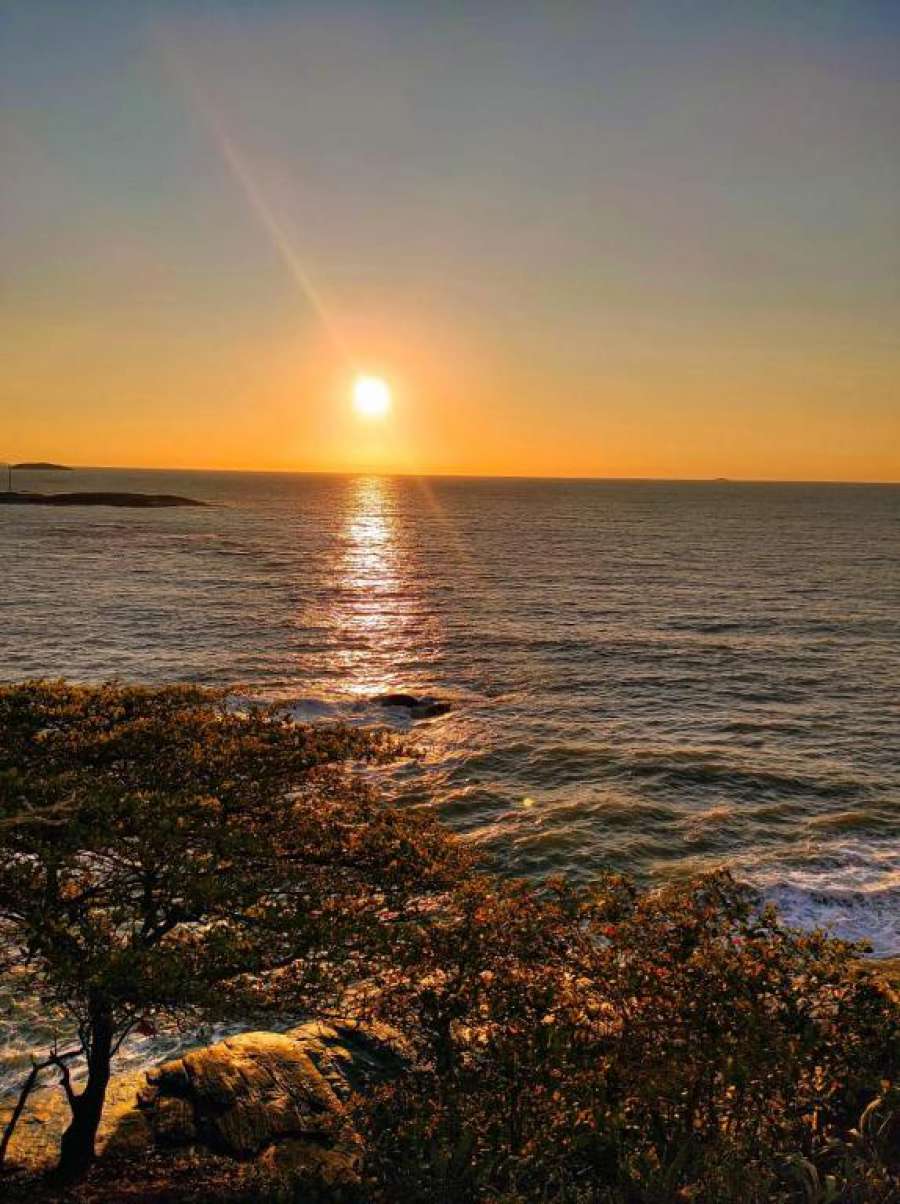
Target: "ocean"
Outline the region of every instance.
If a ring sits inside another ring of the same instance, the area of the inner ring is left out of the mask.
[[[794,923],[870,941],[877,955],[900,955],[900,487],[810,484],[430,478],[243,473],[80,470],[70,474],[20,474],[19,488],[180,492],[214,504],[208,508],[160,510],[0,508],[0,680],[63,676],[80,681],[199,682],[229,688],[235,700],[277,699],[303,720],[388,724],[408,733],[420,756],[385,773],[385,787],[405,805],[434,808],[462,838],[485,850],[505,872],[537,878],[557,871],[584,881],[610,867],[650,883],[722,865],[754,884]],[[388,690],[431,695],[452,703],[448,714],[422,721],[372,700]]]

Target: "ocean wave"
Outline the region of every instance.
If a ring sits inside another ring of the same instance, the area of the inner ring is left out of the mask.
[[[734,866],[736,872],[754,885],[766,900],[775,904],[783,921],[788,924],[806,930],[822,928],[840,939],[868,942],[877,957],[894,956],[900,948],[900,849],[895,842],[881,843],[865,840],[848,840],[830,845],[827,849],[812,853],[805,862],[778,861],[754,868]]]
[[[726,787],[744,796],[781,794],[786,796],[807,795],[819,798],[856,798],[861,788],[860,782],[852,778],[843,779],[825,776],[811,777],[759,768],[753,769],[728,761],[698,761],[681,764],[674,763],[665,756],[649,755],[624,766],[633,777],[662,781],[668,789],[675,791],[711,787]]]

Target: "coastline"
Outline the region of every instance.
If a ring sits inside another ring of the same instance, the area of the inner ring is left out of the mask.
[[[839,1173],[853,1201],[886,1200],[900,1181],[887,1142],[854,1147],[853,1136],[876,1113],[881,1132],[890,1133],[900,1030],[900,998],[876,966],[848,943],[787,928],[729,873],[713,873],[646,891],[616,873],[585,887],[559,880],[542,886],[502,877],[432,817],[388,799],[363,769],[407,756],[407,745],[383,731],[296,724],[279,707],[234,712],[219,693],[187,686],[161,688],[35,682],[0,688],[0,935],[14,955],[0,972],[14,993],[27,981],[52,1014],[54,1034],[4,1113],[3,1149],[12,1152],[9,1198],[71,1201],[274,1200],[302,1197],[382,1202],[433,1197],[465,1129],[465,1155],[448,1199],[570,1199],[559,1183],[603,1185],[616,1200],[638,1173],[642,1195],[675,1200],[698,1182],[721,1204],[777,1199],[794,1204],[785,1170],[797,1150],[820,1175],[829,1170],[836,1140],[847,1149]],[[151,1038],[170,1029],[188,1035],[183,1047],[153,1069],[115,1075],[114,1057],[131,1032]],[[690,1152],[669,1171],[675,1192],[660,1197],[654,1175],[688,1128]],[[201,1021],[234,1026],[212,1044],[194,1042]],[[781,1194],[747,1194],[762,1168]],[[311,1018],[285,1031],[261,1027],[293,1014]],[[612,1141],[622,1152],[612,1160],[596,1157]],[[85,1099],[93,1110],[90,1130],[80,1120]],[[746,1166],[747,1139],[763,1152]],[[723,1158],[731,1187],[720,1192]]]
[[[102,506],[138,508],[201,507],[209,503],[178,495],[119,492],[97,492],[83,491],[68,493],[41,493],[10,490],[0,494],[0,504],[67,507],[72,506]]]

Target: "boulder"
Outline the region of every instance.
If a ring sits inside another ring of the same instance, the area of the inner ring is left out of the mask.
[[[448,713],[452,708],[449,702],[427,695],[419,697],[404,693],[388,693],[374,697],[373,702],[384,707],[399,707],[409,710],[411,717],[415,719],[436,717]]]
[[[352,1094],[366,1094],[374,1087],[396,1077],[410,1065],[413,1056],[411,1048],[404,1038],[390,1026],[374,1022],[364,1024],[349,1020],[336,1020],[331,1022],[309,1021],[291,1030],[288,1035],[299,1044],[342,1103],[346,1103]]]
[[[198,1142],[215,1151],[246,1160],[285,1138],[311,1138],[330,1145],[340,1128],[341,1102],[298,1041],[284,1034],[257,1032],[241,1034],[201,1049],[195,1050],[147,1075],[149,1090],[142,1093],[140,1104],[158,1145],[186,1145]]]
[[[326,1186],[350,1185],[357,1180],[361,1157],[361,1141],[345,1114],[348,1100],[397,1075],[409,1061],[409,1051],[399,1035],[385,1026],[360,1024],[352,1021],[310,1022],[284,1033],[254,1032],[228,1037],[222,1042],[189,1052],[147,1074],[147,1085],[136,1101],[150,1136],[150,1144],[158,1150],[191,1147],[195,1153],[203,1149],[243,1162],[256,1160],[259,1168],[298,1175]]]
[[[62,1090],[53,1079],[49,1084],[33,1092],[15,1131],[7,1155],[10,1166],[36,1171],[48,1170],[58,1160],[60,1139],[71,1118],[69,1108]],[[143,1115],[136,1107],[139,1091],[147,1084],[144,1071],[132,1071],[113,1077],[110,1082],[97,1140],[97,1150],[102,1152],[113,1139],[122,1153],[143,1153],[152,1146],[153,1134]],[[5,1125],[11,1113],[15,1096],[0,1098],[0,1125]]]
[[[134,1072],[112,1078],[98,1142],[100,1180],[116,1175],[123,1165],[130,1177],[166,1166],[187,1166],[198,1182],[226,1178],[231,1185],[262,1182],[272,1176],[309,1185],[309,1199],[321,1190],[329,1200],[358,1181],[362,1143],[352,1126],[346,1106],[350,1099],[397,1075],[410,1062],[410,1051],[400,1036],[387,1026],[338,1019],[330,1023],[310,1021],[284,1033],[248,1032],[188,1052],[148,1072]],[[35,1092],[10,1149],[11,1163],[43,1170],[55,1161],[61,1133],[69,1114],[59,1088]],[[155,1198],[147,1181],[147,1199]]]

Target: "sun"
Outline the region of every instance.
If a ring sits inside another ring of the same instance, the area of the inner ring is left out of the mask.
[[[376,376],[368,375],[360,375],[355,380],[353,390],[353,402],[356,413],[367,419],[384,418],[391,409],[391,393],[390,388],[386,381]]]

